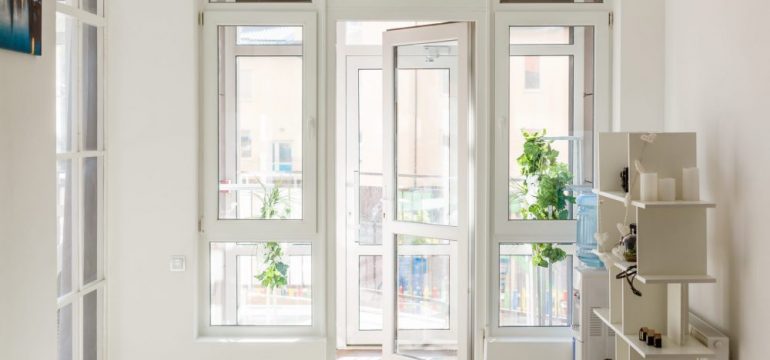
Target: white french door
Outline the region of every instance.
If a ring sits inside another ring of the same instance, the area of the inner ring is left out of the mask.
[[[382,241],[384,322],[383,327],[383,358],[388,359],[469,359],[469,238],[469,117],[471,105],[470,23],[457,22],[389,30],[383,36],[383,124],[384,180]]]

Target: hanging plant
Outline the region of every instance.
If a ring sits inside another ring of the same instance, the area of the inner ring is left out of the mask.
[[[523,154],[516,159],[524,180],[519,185],[520,194],[517,198],[520,203],[520,213],[524,219],[545,220],[568,220],[570,206],[575,202],[575,198],[568,193],[568,187],[572,183],[573,177],[567,165],[558,161],[559,152],[552,147],[553,141],[545,138],[546,130],[530,132],[522,129],[522,134],[525,140]],[[533,252],[533,264],[542,267],[547,267],[565,259],[567,255],[565,251],[550,243],[532,244]]]

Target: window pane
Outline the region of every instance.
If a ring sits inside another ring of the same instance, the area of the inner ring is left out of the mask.
[[[302,174],[303,132],[303,64],[300,47],[283,47],[293,55],[259,56],[253,55],[225,56],[229,60],[221,62],[220,75],[225,94],[220,105],[220,150],[219,167],[220,171],[219,214],[220,219],[302,219],[303,178]],[[233,54],[235,50],[228,46],[235,35],[235,27],[221,27],[220,32],[225,40],[221,47],[225,54]],[[270,51],[265,47],[253,46],[253,51]],[[287,27],[256,27],[262,29],[287,29]],[[263,34],[263,39],[273,37]]]
[[[396,121],[397,220],[434,224],[457,225],[457,155],[458,133],[457,125],[456,76],[450,76],[450,72],[457,67],[457,41],[442,43],[399,46],[397,50],[396,93],[397,108]]]
[[[312,0],[209,0],[210,3],[304,3],[310,3]]]
[[[500,246],[499,271],[499,295],[499,326],[569,326],[571,321],[571,310],[572,256],[547,268],[537,266],[532,263],[532,244],[504,244]],[[572,245],[562,245],[567,252],[571,253]]]
[[[98,323],[99,313],[98,314],[99,303],[98,292],[95,290],[83,297],[83,360],[98,360]]]
[[[76,65],[72,60],[74,56],[75,43],[76,23],[72,17],[57,13],[56,25],[57,31],[56,61],[57,73],[56,81],[57,109],[56,125],[57,129],[57,152],[61,153],[72,151],[75,137],[75,120],[74,122],[75,110],[74,101],[76,97],[77,85]]]
[[[509,219],[550,220],[569,220],[574,218],[574,197],[580,190],[592,188],[593,178],[593,27],[511,27],[511,54],[509,60],[509,151],[508,155],[509,177]],[[539,55],[537,50],[531,47],[519,47],[515,44],[552,44],[536,48],[548,49],[549,55]],[[557,44],[574,44],[569,47]]]
[[[302,26],[237,26],[236,45],[302,45]]]
[[[99,159],[92,157],[83,159],[83,258],[84,274],[83,280],[85,284],[98,280],[99,272],[100,241],[99,241],[102,228],[101,222],[100,203],[102,192],[102,171]]]
[[[500,0],[501,3],[602,3],[604,0]]]
[[[572,44],[571,27],[523,27],[515,26],[510,28],[510,45],[525,45],[548,44]]]
[[[267,242],[265,243],[212,243],[210,248],[211,264],[210,272],[211,282],[211,326],[227,325],[295,325],[310,326],[312,322],[311,308],[312,304],[311,289],[311,244]]]
[[[81,0],[82,2],[82,9],[89,12],[94,14],[98,14],[98,4],[100,0]]]
[[[456,289],[452,288],[457,266],[451,260],[457,258],[456,245],[453,241],[412,236],[397,235],[397,265],[396,290],[397,294],[396,339],[397,353],[413,358],[436,359],[456,359],[457,345],[457,323],[456,314],[451,314],[450,309],[457,300]]]
[[[359,256],[359,330],[381,330],[383,326],[383,301],[382,256],[378,255],[369,255],[365,256]]]
[[[68,305],[63,308],[59,309],[57,313],[57,337],[58,347],[57,351],[58,353],[57,360],[73,360],[73,322],[72,305]]]
[[[62,296],[72,292],[73,266],[73,226],[74,222],[73,211],[73,172],[71,160],[61,160],[57,162],[57,250],[58,266],[57,270],[58,282],[58,295]]]
[[[83,95],[83,142],[83,146],[85,150],[99,150],[101,127],[99,123],[99,110],[98,101],[100,96],[99,91],[98,37],[99,31],[96,27],[86,24],[82,24],[83,36],[83,78]]]
[[[358,176],[359,190],[359,207],[358,242],[363,245],[377,245],[382,243],[382,225],[383,169],[383,140],[382,131],[383,127],[382,110],[382,71],[378,69],[359,70],[359,99],[359,172]]]
[[[383,33],[388,30],[419,25],[431,24],[436,22],[416,21],[345,21],[345,43],[348,45],[381,45]]]

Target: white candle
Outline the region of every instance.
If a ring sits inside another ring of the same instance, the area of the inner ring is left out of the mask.
[[[657,173],[640,173],[640,199],[643,201],[657,201],[658,197],[658,177]]]
[[[699,186],[699,173],[698,168],[693,167],[691,168],[684,168],[682,171],[682,199],[686,201],[700,201]]]
[[[676,201],[676,183],[675,179],[671,178],[664,178],[659,180],[658,187],[658,197],[660,201]]]

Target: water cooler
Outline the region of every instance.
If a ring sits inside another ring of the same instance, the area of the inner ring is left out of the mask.
[[[574,348],[574,360],[602,360],[614,358],[614,333],[592,311],[596,308],[605,308],[609,306],[608,278],[607,270],[590,268],[580,265],[575,269],[573,279],[573,328]]]

